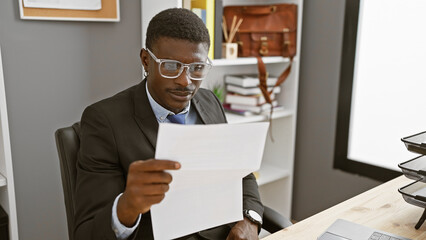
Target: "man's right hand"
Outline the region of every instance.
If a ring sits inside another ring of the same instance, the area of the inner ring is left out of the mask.
[[[145,161],[139,160],[130,164],[127,179],[127,184],[124,193],[120,198],[117,205],[117,215],[120,222],[125,226],[130,227],[134,225],[140,213],[146,213],[150,209],[152,205],[161,202],[164,198],[166,193],[169,189],[169,185],[172,180],[172,176],[164,170],[175,170],[180,169],[181,165],[176,161],[150,159]]]

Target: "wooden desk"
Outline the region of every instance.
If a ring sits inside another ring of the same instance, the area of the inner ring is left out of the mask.
[[[398,190],[400,188],[414,181],[401,176],[354,197],[308,218],[295,224],[290,227],[263,238],[263,240],[273,240],[277,239],[312,240],[317,239],[335,220],[339,218],[354,222],[362,225],[416,240],[426,239],[426,223],[417,231],[414,227],[423,213],[423,209],[412,205],[405,202]]]

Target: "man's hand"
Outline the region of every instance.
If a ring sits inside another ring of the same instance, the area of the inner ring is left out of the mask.
[[[120,222],[127,227],[133,226],[137,219],[139,214],[149,211],[152,205],[161,202],[164,198],[166,193],[169,189],[169,185],[172,180],[172,176],[164,170],[176,170],[180,168],[180,164],[178,162],[166,160],[159,160],[151,159],[144,161],[136,161],[130,164],[127,179],[127,184],[124,193],[120,198],[117,205],[117,215]]]
[[[257,240],[259,239],[258,234],[258,225],[254,223],[245,217],[244,216],[244,220],[238,222],[231,230],[226,240]]]

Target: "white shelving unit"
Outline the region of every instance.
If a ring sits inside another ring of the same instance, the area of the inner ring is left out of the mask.
[[[14,183],[11,152],[8,119],[6,102],[4,81],[1,54],[1,48],[0,50],[0,204],[7,213],[9,217],[9,236],[11,240],[18,240],[18,231],[15,196]]]
[[[277,97],[279,104],[284,105],[284,110],[274,112],[272,119],[272,134],[273,140],[268,136],[260,170],[258,172],[258,183],[262,201],[266,205],[278,211],[285,216],[290,218],[291,214],[294,160],[296,127],[299,68],[299,62],[303,4],[303,0],[223,0],[224,6],[229,5],[264,5],[282,3],[293,3],[298,5],[298,30],[297,55],[293,60],[292,71],[287,80],[283,83],[281,92]],[[257,62],[256,58],[239,58],[235,60],[217,59],[213,60],[213,67],[209,75],[207,80],[203,82],[202,87],[211,88],[223,85],[223,81],[224,75],[231,74],[244,74],[257,73]],[[272,75],[280,75],[288,65],[290,61],[288,58],[278,57],[264,57],[263,59],[268,71]],[[228,123],[232,124],[263,121],[268,121],[267,116],[259,115],[245,117],[233,114],[227,114]]]
[[[231,5],[263,5],[285,3],[294,3],[298,5],[298,30],[297,55],[293,60],[292,70],[287,80],[283,83],[281,92],[277,97],[279,104],[284,106],[284,110],[274,112],[272,119],[272,137],[268,134],[267,140],[260,170],[258,172],[259,177],[257,179],[262,200],[264,204],[276,210],[290,219],[291,215],[293,176],[297,110],[299,67],[300,45],[303,7],[303,0],[223,0],[224,6]],[[223,80],[225,75],[230,74],[244,74],[257,73],[257,62],[256,58],[240,58],[232,60],[222,59],[213,59],[213,67],[209,74],[207,79],[203,81],[201,87],[212,89],[215,87],[224,85]],[[155,0],[156,6],[151,8],[153,0],[149,1],[145,0],[140,2],[142,3],[142,46],[144,46],[145,35],[148,22],[154,14],[164,9],[171,7],[181,7],[181,1],[175,1]],[[268,71],[272,75],[277,75],[281,74],[291,61],[287,58],[279,57],[264,57],[263,59]],[[267,116],[261,115],[248,116],[246,117],[228,113],[226,118],[230,124],[235,124],[264,121],[268,121]]]

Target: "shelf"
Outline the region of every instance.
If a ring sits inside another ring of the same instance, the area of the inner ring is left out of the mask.
[[[214,59],[212,60],[213,64],[213,66],[224,66],[245,65],[253,65],[257,64],[257,59],[253,57],[241,57],[243,58],[231,59]],[[283,63],[290,62],[289,58],[286,58],[278,56],[273,56],[275,57],[264,57],[262,58],[265,64],[276,63]]]
[[[0,176],[0,187],[6,186],[7,182],[6,183],[6,179],[1,173]]]
[[[268,116],[264,115],[243,116],[231,113],[225,113],[228,123],[232,124],[243,123],[257,122],[264,121],[268,119]],[[286,117],[291,116],[293,115],[293,111],[287,110],[281,110],[277,111],[273,111],[272,119],[274,119]]]
[[[257,182],[259,186],[275,181],[281,179],[285,178],[290,176],[290,172],[288,170],[280,168],[275,167],[274,165],[269,165],[271,164],[263,163],[258,173],[258,177]]]

